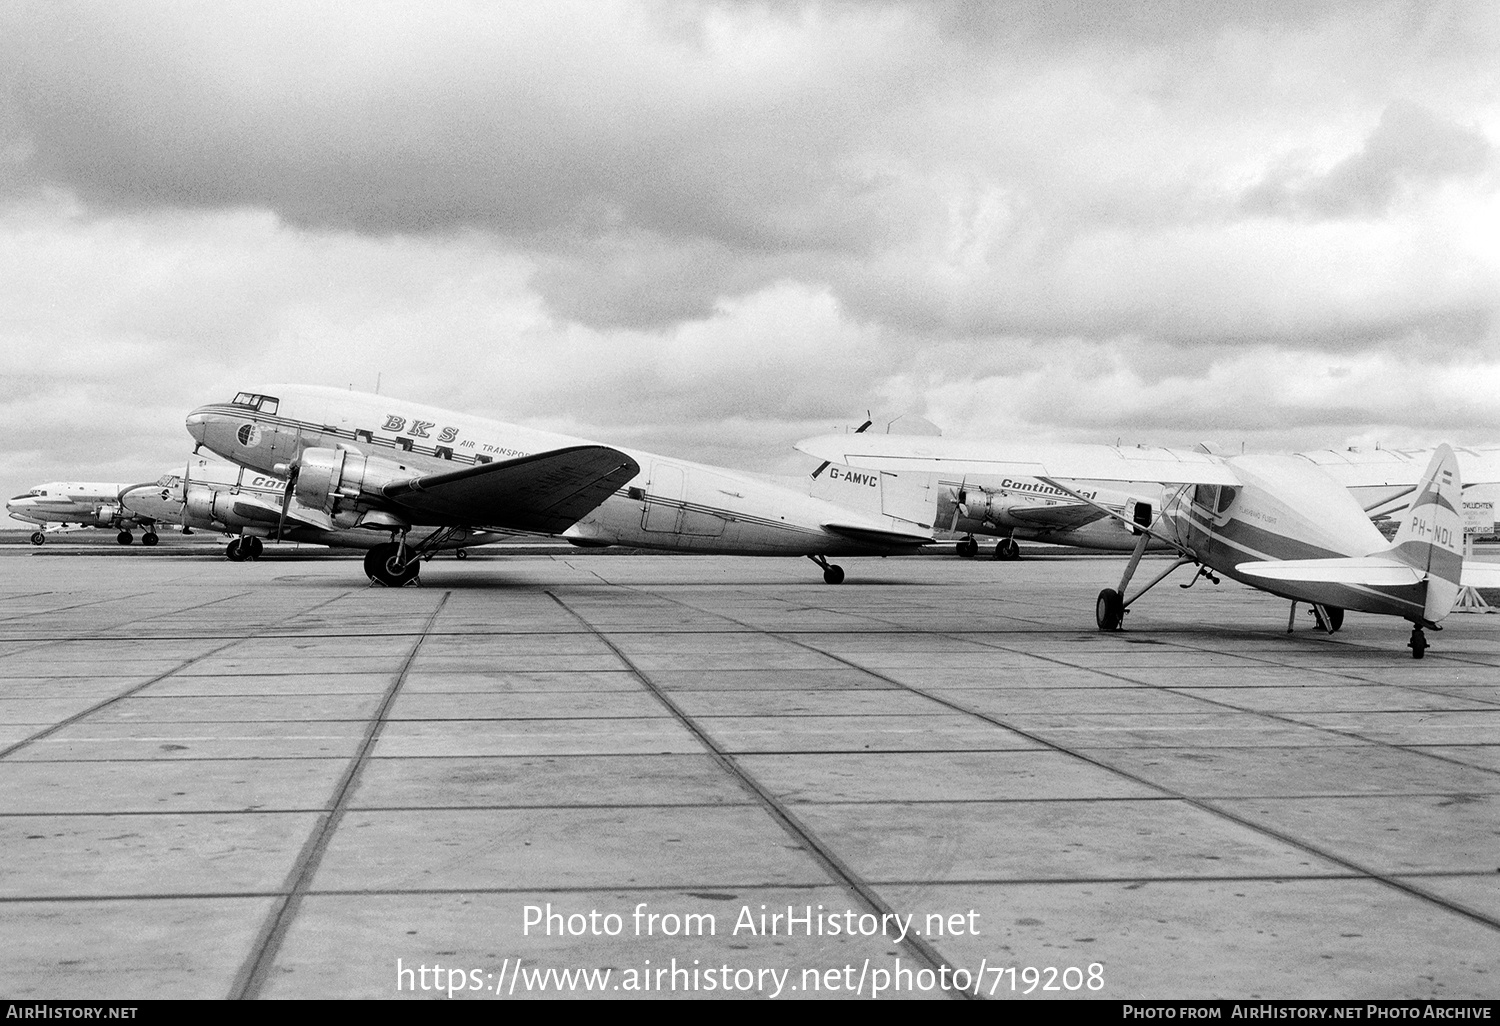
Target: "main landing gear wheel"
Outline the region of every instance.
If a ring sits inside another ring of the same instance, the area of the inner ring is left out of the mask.
[[[955,548],[957,555],[964,558],[972,558],[977,554],[979,547],[978,543],[973,537],[967,537],[957,542]]]
[[[1018,543],[1013,539],[1008,538],[1003,540],[996,545],[993,558],[997,560],[1018,560],[1020,556],[1020,549]]]
[[[391,542],[376,546],[369,551],[364,560],[364,568],[369,578],[388,587],[401,587],[417,578],[420,571],[420,561],[414,557],[403,564],[397,562],[401,548],[397,543]]]
[[[123,545],[130,545],[133,540],[133,535],[128,530],[121,530],[117,535],[116,539],[118,544]]]
[[[1429,646],[1426,640],[1421,625],[1414,625],[1408,645],[1412,650],[1413,659],[1423,659],[1426,650]]]
[[[1099,594],[1096,601],[1096,620],[1099,629],[1103,631],[1116,631],[1120,629],[1123,619],[1124,608],[1122,594],[1112,589],[1104,589]]]
[[[1335,633],[1341,629],[1344,619],[1344,610],[1338,607],[1314,605],[1312,610],[1317,627],[1329,634]]]
[[[31,534],[30,539],[31,543],[38,546],[43,545],[46,540],[45,534],[39,530]]]
[[[263,553],[264,545],[261,539],[257,537],[247,537],[243,539],[242,545],[249,560],[258,560]]]
[[[154,546],[158,543],[159,539],[158,535],[153,532],[148,532],[143,535],[142,541],[145,546]]]
[[[236,562],[243,561],[248,557],[248,553],[242,545],[242,539],[235,539],[230,541],[226,547],[225,554],[228,559]]]
[[[463,548],[458,548],[455,553],[456,558],[461,560],[468,558],[468,551]]]
[[[844,571],[840,566],[829,564],[824,571],[824,577],[825,583],[833,585],[842,583],[845,577]]]

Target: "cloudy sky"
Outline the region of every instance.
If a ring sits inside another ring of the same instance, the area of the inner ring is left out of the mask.
[[[0,485],[8,497],[43,479],[142,480],[186,459],[185,411],[255,383],[293,380],[373,391],[698,460],[773,472],[803,468],[790,442],[865,419],[919,413],[952,435],[1300,448],[1354,443],[1500,442],[1500,7],[1493,0],[1209,3],[1198,0],[1019,0],[1015,2],[321,2],[0,2]]]

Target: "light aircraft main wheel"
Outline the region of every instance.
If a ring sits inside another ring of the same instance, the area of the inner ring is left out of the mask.
[[[845,574],[842,568],[836,565],[829,564],[824,571],[824,577],[825,583],[833,585],[839,584],[843,582]]]
[[[1119,630],[1123,620],[1123,598],[1120,593],[1112,589],[1104,589],[1099,594],[1096,601],[1096,619],[1099,629],[1105,631],[1115,631]]]
[[[371,549],[367,554],[364,561],[365,570],[370,579],[389,587],[400,587],[417,578],[420,571],[420,562],[414,558],[400,566],[396,562],[400,547],[397,543],[385,543]]]
[[[148,532],[143,535],[142,541],[145,546],[153,546],[157,544],[159,540],[159,538],[157,534],[153,532]]]
[[[1424,634],[1420,625],[1413,628],[1408,645],[1412,650],[1413,659],[1420,659],[1424,658],[1426,649],[1429,647]]]
[[[466,549],[462,548],[458,548],[455,553],[456,559],[464,559],[468,558],[468,553]]]
[[[240,539],[234,539],[227,544],[225,554],[228,559],[235,562],[244,561],[247,557],[242,547]]]
[[[122,530],[117,535],[116,541],[121,545],[130,545],[133,540],[133,536],[130,531]]]
[[[956,543],[955,549],[958,556],[965,558],[972,558],[977,554],[979,545],[976,540],[972,538],[965,538]]]
[[[1341,629],[1344,618],[1344,610],[1340,607],[1322,607],[1327,613],[1326,622],[1319,607],[1315,605],[1313,609],[1315,619],[1319,628],[1324,630],[1328,633],[1335,633]]]
[[[30,539],[33,544],[39,546],[44,544],[46,540],[44,532],[36,531],[31,534]]]
[[[246,558],[253,560],[258,560],[263,552],[264,546],[260,538],[256,537],[248,537],[244,539],[243,545],[246,550]]]

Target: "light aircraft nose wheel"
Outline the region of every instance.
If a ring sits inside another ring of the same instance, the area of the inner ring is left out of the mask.
[[[402,565],[395,562],[401,549],[397,543],[391,542],[376,546],[369,551],[364,560],[364,568],[369,578],[388,587],[400,587],[416,579],[420,571],[420,562],[414,558]]]
[[[1419,625],[1414,627],[1408,645],[1412,651],[1413,659],[1422,659],[1428,646],[1422,627]]]
[[[829,564],[824,571],[824,577],[825,583],[833,585],[839,584],[843,582],[845,575],[843,570],[840,566]]]
[[[33,545],[39,546],[44,544],[46,540],[44,533],[40,531],[36,531],[31,534],[30,539]]]
[[[956,543],[955,550],[960,557],[967,558],[972,558],[977,554],[979,545],[976,540],[971,537],[962,539]]]
[[[133,540],[133,536],[130,531],[122,530],[117,535],[116,539],[119,545],[130,545]]]
[[[1123,619],[1124,608],[1122,594],[1112,589],[1104,589],[1099,594],[1096,601],[1096,620],[1099,629],[1103,631],[1116,631],[1120,629]]]
[[[228,559],[235,562],[244,561],[247,557],[239,539],[234,539],[227,544],[225,554]]]
[[[143,544],[147,546],[153,546],[157,544],[159,540],[159,538],[157,534],[153,532],[147,532],[142,539]]]

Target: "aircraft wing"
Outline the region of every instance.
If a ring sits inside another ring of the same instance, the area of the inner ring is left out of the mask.
[[[1092,505],[1072,504],[1033,507],[1013,506],[1006,510],[1007,515],[1024,526],[1047,531],[1066,531],[1075,530],[1107,516],[1105,512]]]
[[[1347,488],[1372,488],[1382,486],[1411,486],[1417,483],[1433,454],[1433,449],[1355,449],[1341,450],[1317,450],[1293,454],[1318,466]],[[1500,447],[1454,447],[1462,480],[1466,486],[1500,483]]]
[[[1008,444],[958,439],[858,433],[819,436],[796,443],[796,449],[820,459],[862,467],[939,472],[946,475],[1031,477],[1070,480],[1156,482],[1166,484],[1240,484],[1238,477],[1219,457],[1202,452],[1154,447],[1122,447],[1082,444]]]
[[[428,521],[544,533],[557,533],[569,528],[641,471],[637,462],[623,452],[604,446],[582,444],[502,462],[490,463],[386,485],[381,494],[401,508],[418,513]]]

